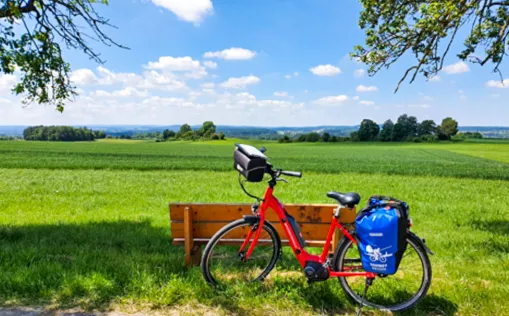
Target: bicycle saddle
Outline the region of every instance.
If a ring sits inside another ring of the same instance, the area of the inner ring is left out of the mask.
[[[353,207],[359,203],[361,198],[359,194],[353,192],[345,193],[331,191],[327,193],[327,197],[337,200],[339,204],[352,208]]]

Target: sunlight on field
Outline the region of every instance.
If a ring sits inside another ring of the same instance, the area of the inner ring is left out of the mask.
[[[253,314],[282,313],[351,313],[355,308],[335,281],[307,285],[299,270],[298,264],[287,248],[274,273],[265,283],[239,286],[223,291],[214,291],[205,284],[197,267],[188,270],[183,264],[183,248],[171,245],[168,212],[168,202],[251,202],[238,187],[237,174],[232,169],[232,145],[227,143],[168,144],[164,143],[102,141],[94,143],[42,143],[12,142],[0,143],[0,252],[0,301],[5,305],[28,304],[107,309],[112,306],[127,306],[134,309],[187,306],[205,306],[221,313]],[[433,281],[429,295],[410,315],[446,314],[473,315],[502,315],[508,308],[506,297],[509,293],[509,275],[501,272],[509,269],[509,184],[509,164],[461,154],[457,151],[492,152],[494,156],[505,157],[507,147],[492,144],[404,145],[329,144],[283,145],[265,143],[268,153],[279,166],[304,171],[304,177],[278,186],[275,194],[285,203],[333,203],[324,195],[328,190],[358,191],[365,200],[372,194],[385,194],[406,200],[409,204],[415,232],[425,239],[436,255],[432,257]],[[249,190],[262,194],[265,183],[247,185]]]

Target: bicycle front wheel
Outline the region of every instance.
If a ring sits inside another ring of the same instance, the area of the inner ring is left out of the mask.
[[[364,301],[364,305],[377,309],[395,311],[403,311],[409,309],[420,301],[426,294],[430,286],[432,274],[431,265],[427,254],[416,238],[418,237],[410,236],[407,238],[408,244],[407,249],[404,253],[397,272],[393,275],[381,275],[376,277],[368,291]],[[338,271],[343,271],[356,272],[363,271],[360,255],[357,245],[347,238],[343,238],[335,253],[334,268]],[[351,299],[352,299],[360,305],[365,286],[365,278],[361,277],[340,277],[339,280],[341,286]]]
[[[274,267],[278,259],[281,252],[281,242],[276,230],[270,223],[265,222],[256,245],[251,255],[248,260],[244,260],[246,252],[253,241],[259,223],[254,221],[245,219],[240,219],[225,226],[214,235],[207,245],[204,251],[201,263],[201,268],[203,276],[208,283],[214,286],[226,286],[241,282],[263,281]],[[243,251],[240,251],[240,247],[247,238],[250,230],[252,232],[251,236]]]

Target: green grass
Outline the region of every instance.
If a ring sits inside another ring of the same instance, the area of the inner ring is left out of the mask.
[[[0,142],[0,302],[2,306],[19,305],[65,307],[81,307],[87,309],[159,309],[189,306],[216,313],[257,314],[285,314],[352,313],[356,307],[346,297],[335,280],[308,286],[300,272],[284,277],[269,278],[266,283],[238,287],[225,291],[212,290],[204,282],[198,268],[185,269],[182,248],[171,245],[168,211],[168,202],[250,202],[237,185],[237,173],[231,170],[231,143],[167,144],[145,143],[46,143]],[[428,297],[408,315],[503,315],[509,308],[509,191],[504,162],[468,156],[490,146],[493,158],[504,157],[507,147],[492,144],[388,145],[379,144],[283,145],[268,143],[268,154],[281,166],[304,170],[304,177],[278,186],[275,193],[284,203],[332,203],[324,195],[329,190],[358,191],[365,198],[378,192],[403,199],[410,203],[415,232],[425,239],[436,255],[432,257],[433,281]],[[300,271],[297,261],[287,251],[275,271]],[[249,184],[250,190],[262,193],[263,184]],[[497,181],[493,170],[498,170],[502,174]],[[466,156],[452,151],[464,150]]]
[[[504,163],[508,158],[509,146],[476,144],[462,145],[451,144],[443,145],[385,144],[357,144],[353,143],[333,144],[279,144],[267,141],[268,154],[275,165],[288,169],[337,174],[344,172],[351,172],[372,174],[377,173],[392,175],[429,175],[464,178],[500,179],[509,180],[509,165],[498,161],[474,157],[484,150],[495,147],[508,149],[505,153],[495,152]],[[0,168],[95,169],[146,170],[202,170],[229,171],[232,167],[232,159],[233,141],[221,142],[187,143],[183,142],[174,143],[130,142],[118,142],[66,143],[24,142],[0,142]],[[259,146],[264,142],[254,142]],[[492,154],[485,158],[496,156]]]

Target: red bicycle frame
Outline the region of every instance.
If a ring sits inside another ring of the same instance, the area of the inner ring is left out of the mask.
[[[270,208],[274,210],[277,214],[281,224],[288,239],[289,244],[302,267],[304,268],[307,262],[317,262],[323,265],[327,260],[331,241],[336,228],[340,230],[346,237],[356,244],[358,243],[345,228],[339,223],[334,215],[332,219],[323,250],[320,256],[310,254],[304,249],[301,246],[296,235],[287,219],[287,214],[282,203],[273,195],[273,187],[268,187],[265,193],[263,201],[260,205],[258,215],[260,219],[257,230],[249,230],[248,234],[239,251],[242,252],[248,245],[253,233],[255,234],[253,240],[248,249],[245,255],[245,260],[248,260],[254,249],[257,243],[265,221],[265,212]],[[350,272],[344,271],[340,272],[334,271],[328,266],[329,277],[344,277],[363,276],[369,278],[374,278],[377,274],[369,272]]]

